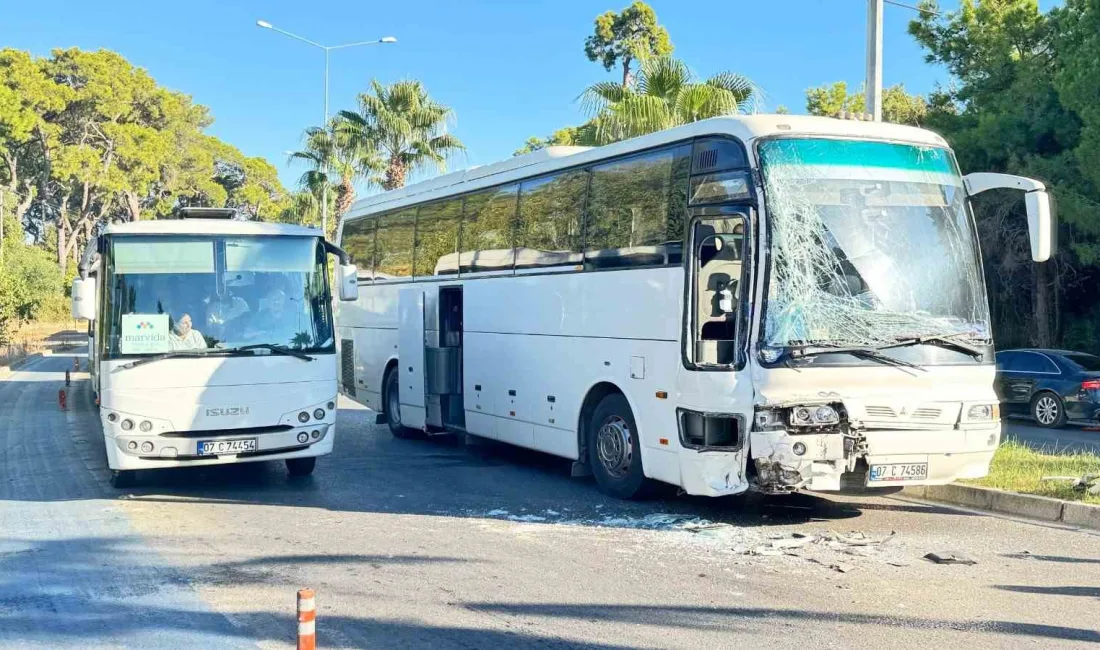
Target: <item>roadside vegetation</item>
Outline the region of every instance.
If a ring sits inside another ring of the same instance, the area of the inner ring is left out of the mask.
[[[1027,494],[1031,494],[1100,505],[1100,495],[1089,495],[1085,490],[1075,490],[1071,480],[1042,480],[1051,477],[1082,477],[1088,474],[1100,472],[1100,455],[1082,452],[1075,453],[1046,450],[1036,451],[1014,439],[1007,439],[996,452],[988,476],[980,480],[961,481],[966,483]]]

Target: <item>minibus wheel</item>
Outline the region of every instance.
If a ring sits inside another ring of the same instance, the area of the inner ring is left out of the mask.
[[[400,395],[398,370],[394,368],[386,376],[384,384],[384,393],[383,397],[388,426],[393,436],[400,439],[413,439],[422,437],[422,432],[404,426],[401,421],[400,412]]]
[[[643,497],[650,491],[653,484],[644,476],[636,423],[628,402],[622,394],[613,393],[604,397],[595,408],[588,425],[587,440],[590,467],[601,491],[618,498],[631,499]]]
[[[316,463],[316,457],[306,457],[302,458],[289,458],[284,460],[289,474],[294,477],[302,477],[310,475],[314,470]]]

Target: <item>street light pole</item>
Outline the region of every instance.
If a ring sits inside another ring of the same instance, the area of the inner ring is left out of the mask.
[[[865,112],[873,116],[874,121],[882,121],[882,63],[883,41],[882,33],[883,21],[883,0],[868,0],[866,62],[865,101]]]
[[[324,82],[324,118],[321,126],[327,133],[329,128],[329,75],[330,51],[336,49],[343,49],[352,47],[381,44],[393,44],[397,42],[396,38],[389,36],[370,41],[364,41],[331,46],[325,46],[288,31],[276,27],[264,20],[257,20],[256,25],[261,28],[269,29],[323,50],[325,55]],[[326,154],[322,157],[321,170],[324,180],[322,187],[322,232],[327,238],[328,206],[328,158]]]

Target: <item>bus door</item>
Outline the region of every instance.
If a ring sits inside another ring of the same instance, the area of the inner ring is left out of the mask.
[[[413,429],[424,429],[426,425],[425,378],[425,306],[424,291],[418,287],[400,289],[398,299],[398,366],[400,386],[399,394],[402,424]]]

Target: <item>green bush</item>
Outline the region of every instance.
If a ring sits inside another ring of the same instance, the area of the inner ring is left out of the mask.
[[[21,236],[22,230],[14,219],[9,216],[4,225],[3,257],[0,263],[0,344],[6,344],[19,324],[39,319],[65,319],[67,310],[63,280],[56,263],[48,252],[38,247],[24,243]]]

